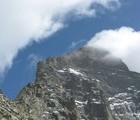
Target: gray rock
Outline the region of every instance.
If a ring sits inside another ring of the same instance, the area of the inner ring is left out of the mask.
[[[35,83],[29,83],[26,87],[22,89],[17,97],[14,101],[10,101],[0,93],[0,119],[3,120],[140,120],[140,91],[139,93],[140,85],[140,74],[130,71],[127,67],[122,61],[122,60],[113,56],[108,52],[104,50],[100,50],[95,48],[93,49],[85,47],[75,52],[70,54],[63,57],[54,58],[50,58],[45,61],[39,62],[37,66],[37,70],[36,79]]]

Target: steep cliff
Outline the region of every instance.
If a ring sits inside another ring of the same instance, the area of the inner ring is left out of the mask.
[[[120,59],[110,55],[107,51],[99,49],[93,48],[86,48],[86,47],[63,57],[54,58],[50,58],[45,61],[39,62],[37,66],[37,70],[36,79],[35,83],[30,83],[22,90],[14,101],[10,102],[1,94],[0,98],[0,118],[4,120],[140,120],[140,73],[131,72],[124,63]]]

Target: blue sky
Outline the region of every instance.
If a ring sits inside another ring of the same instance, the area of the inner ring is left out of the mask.
[[[44,60],[50,57],[62,56],[69,52],[70,52],[79,48],[86,44],[95,34],[103,30],[120,28],[120,27],[124,26],[128,26],[132,28],[137,31],[140,31],[140,17],[139,13],[140,9],[139,4],[140,6],[140,1],[138,0],[122,0],[121,3],[121,7],[116,10],[112,11],[111,10],[107,10],[103,13],[99,12],[96,17],[85,17],[81,19],[71,20],[66,21],[67,26],[62,29],[58,31],[49,37],[43,38],[43,40],[38,42],[33,42],[29,44],[18,52],[17,56],[14,59],[12,67],[7,71],[3,79],[3,82],[0,83],[0,87],[6,96],[10,98],[11,99],[15,98],[19,91],[30,82],[34,82],[35,78],[36,70],[36,62],[39,60]],[[74,48],[70,46],[75,45]],[[69,20],[72,17],[68,17]]]

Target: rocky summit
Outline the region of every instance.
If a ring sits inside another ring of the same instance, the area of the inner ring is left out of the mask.
[[[128,67],[122,62],[122,60],[112,55],[108,52],[104,50],[95,48],[84,47],[84,48],[78,50],[63,57],[54,58],[50,58],[37,64],[37,70],[35,83],[30,83],[22,89],[17,97],[14,101],[10,101],[0,92],[0,120],[140,120],[140,74],[135,72],[129,71]]]

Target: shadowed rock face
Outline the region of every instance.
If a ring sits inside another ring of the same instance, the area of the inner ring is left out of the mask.
[[[1,93],[0,97],[0,119],[7,120],[140,120],[140,94],[139,90],[140,88],[140,74],[129,71],[126,65],[120,59],[110,55],[107,51],[95,48],[87,48],[85,47],[75,52],[70,54],[63,57],[55,58],[50,58],[45,61],[39,62],[37,66],[36,82],[28,84],[24,89],[20,92],[15,101],[11,102],[6,99]]]

